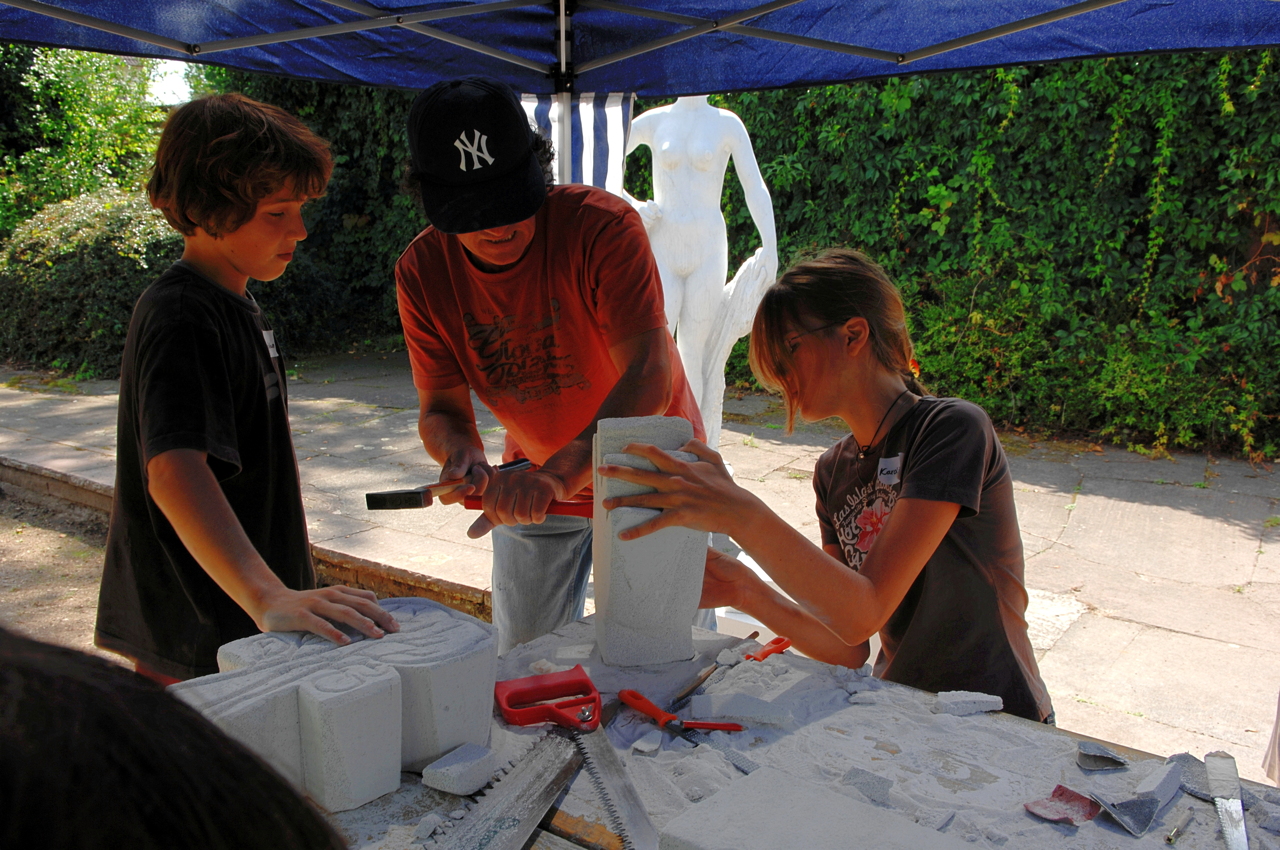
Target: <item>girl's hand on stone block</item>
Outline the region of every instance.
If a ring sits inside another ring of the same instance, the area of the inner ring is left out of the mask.
[[[335,626],[334,621],[351,627],[370,638],[381,638],[387,633],[399,632],[399,626],[393,616],[378,604],[376,595],[371,591],[341,586],[337,586],[300,591],[290,590],[282,586],[264,600],[265,606],[255,620],[262,631],[307,631],[326,638],[340,645],[350,644],[350,638]]]
[[[600,475],[654,488],[655,492],[608,498],[602,503],[608,511],[620,507],[637,507],[663,510],[661,514],[620,533],[621,540],[632,540],[669,526],[676,526],[711,532],[733,533],[760,504],[757,498],[734,483],[719,454],[698,440],[692,440],[680,450],[697,456],[697,462],[685,462],[651,445],[630,443],[623,452],[649,460],[657,467],[657,472],[614,465],[599,466]]]

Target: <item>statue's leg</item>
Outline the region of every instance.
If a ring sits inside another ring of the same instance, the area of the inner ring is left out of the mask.
[[[715,411],[714,415],[719,418],[723,400],[706,398],[708,386],[707,375],[718,367],[723,372],[724,363],[713,363],[714,354],[709,349],[715,336],[716,323],[723,320],[722,309],[724,297],[726,260],[709,259],[686,278],[684,297],[678,325],[677,346],[692,389],[704,416],[705,425],[708,411]]]
[[[675,337],[683,301],[684,280],[672,270],[668,264],[664,262],[658,251],[654,251],[655,259],[659,272],[663,291],[665,312],[667,317],[667,324],[669,332]]]

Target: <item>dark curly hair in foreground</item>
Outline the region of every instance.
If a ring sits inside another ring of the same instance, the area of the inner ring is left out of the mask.
[[[336,850],[347,846],[325,819],[269,766],[190,707],[149,680],[104,659],[31,640],[0,628],[0,848],[36,847],[54,850],[162,850],[179,847],[195,850]]]

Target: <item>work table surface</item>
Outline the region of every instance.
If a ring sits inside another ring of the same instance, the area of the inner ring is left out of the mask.
[[[1130,761],[1126,770],[1088,773],[1075,764],[1076,747],[1083,736],[1000,713],[963,717],[933,713],[935,695],[892,683],[868,682],[856,672],[787,653],[759,662],[742,662],[727,673],[711,693],[747,693],[779,708],[781,722],[751,725],[742,733],[713,733],[758,764],[782,772],[794,793],[812,788],[826,798],[825,788],[863,805],[876,806],[878,819],[899,817],[979,848],[1087,848],[1166,847],[1164,836],[1189,807],[1195,815],[1177,848],[1225,848],[1213,806],[1180,791],[1143,836],[1134,837],[1105,813],[1077,827],[1049,823],[1026,812],[1022,804],[1048,797],[1059,783],[1083,794],[1094,792],[1120,799],[1164,762],[1161,757],[1106,743]],[[716,750],[664,734],[662,748],[647,755],[631,749],[631,744],[656,726],[640,714],[624,707],[607,731],[659,832],[689,807],[699,805],[744,776]],[[498,680],[531,676],[539,666],[582,664],[606,700],[624,688],[634,688],[663,706],[724,650],[740,639],[695,629],[696,656],[691,661],[649,668],[611,668],[594,653],[594,626],[589,618],[514,649],[499,661]],[[416,847],[413,830],[424,814],[459,815],[471,801],[423,787],[417,775],[405,773],[399,790],[334,819],[355,849],[400,850]],[[543,825],[561,836],[539,831],[527,846],[550,850],[622,847],[604,825],[606,821],[592,786],[580,771]],[[544,730],[508,727],[495,712],[491,745],[502,763],[518,757]],[[1261,830],[1255,815],[1246,815],[1251,849],[1280,849],[1280,836]],[[1280,792],[1246,781],[1244,786],[1260,798],[1269,793],[1280,804]],[[785,831],[789,812],[778,811],[776,820]],[[762,835],[761,850],[771,841]]]

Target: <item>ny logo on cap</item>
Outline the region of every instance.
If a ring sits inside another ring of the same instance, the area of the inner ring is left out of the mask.
[[[474,137],[470,142],[466,138],[465,130],[453,144],[460,150],[460,170],[467,171],[467,153],[472,154],[472,165],[471,170],[476,170],[484,166],[479,162],[482,156],[486,164],[492,164],[495,160],[487,153],[487,136],[481,134],[479,130],[473,130]]]

